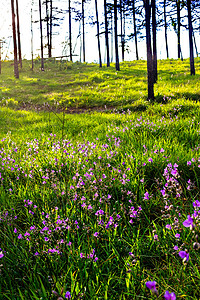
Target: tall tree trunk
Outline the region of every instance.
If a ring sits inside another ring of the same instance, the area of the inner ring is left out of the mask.
[[[113,56],[114,48],[114,31],[113,26],[114,28],[113,23],[113,14],[111,10],[111,21],[110,19],[111,25],[111,29],[110,27],[111,35],[111,52],[110,50],[111,54],[110,57],[110,61],[113,62],[113,58],[114,54]]]
[[[31,49],[32,63],[32,71],[34,68],[33,53],[33,19],[32,10],[32,6],[31,9]],[[32,4],[33,6],[33,1]]]
[[[96,14],[97,30],[97,38],[98,46],[99,60],[99,64],[100,68],[102,68],[102,64],[101,53],[100,41],[100,37],[99,32],[100,34],[99,30],[99,26],[98,11],[97,0],[95,0],[95,6]]]
[[[190,71],[191,75],[195,75],[194,57],[193,42],[192,34],[193,30],[192,25],[191,8],[191,0],[187,0],[188,19],[189,35],[189,42],[190,58]]]
[[[70,54],[70,61],[72,61],[72,37],[71,22],[71,0],[67,0],[69,1],[68,5],[69,3],[68,11],[69,9],[69,40]]]
[[[53,17],[53,7],[52,0],[50,0],[50,31],[49,44],[50,42],[49,49],[49,57],[52,57],[52,34],[53,20],[52,21]]]
[[[196,55],[198,58],[198,51],[197,47],[196,40],[194,33],[194,31],[192,31],[193,38],[195,50],[196,51]]]
[[[116,70],[118,71],[120,70],[119,61],[118,45],[118,41],[117,26],[117,0],[114,0],[114,23],[115,39],[115,49],[116,65]]]
[[[123,21],[123,15],[124,13],[123,0],[120,0],[120,14],[121,30],[121,39],[122,55],[122,61],[124,61],[125,43],[124,38],[124,32],[123,28],[124,30]]]
[[[178,45],[177,43],[178,49],[178,58],[182,57],[181,56],[181,52],[180,37],[180,0],[176,0],[177,10],[177,37]]]
[[[166,0],[164,0],[164,23],[165,33],[165,37],[166,51],[167,58],[169,58],[168,44],[167,33],[167,25],[166,10]]]
[[[1,58],[2,52],[2,41],[0,39],[0,75],[1,73],[1,62],[2,56]]]
[[[156,33],[156,0],[152,0],[151,2],[152,10],[152,25],[153,41],[153,58],[152,56],[153,62],[153,67],[154,79],[154,83],[158,82],[157,81],[157,50]]]
[[[16,8],[17,24],[17,29],[18,45],[18,50],[19,62],[21,69],[22,67],[22,59],[21,50],[21,46],[20,31],[20,26],[19,17],[19,13],[18,0],[16,0]]]
[[[105,25],[105,38],[106,50],[107,56],[106,54],[107,60],[107,67],[111,66],[110,65],[109,47],[108,31],[108,26],[107,11],[107,4],[106,0],[104,0],[104,9]]]
[[[19,78],[18,61],[17,60],[17,46],[16,33],[15,16],[14,4],[14,0],[11,0],[11,4],[12,18],[12,23],[13,37],[14,53],[14,74],[16,78]]]
[[[132,5],[133,11],[133,21],[134,31],[135,43],[136,59],[137,60],[139,60],[138,52],[138,48],[137,35],[136,20],[135,5],[135,0],[133,0],[133,7]]]
[[[148,84],[148,98],[149,100],[153,100],[154,98],[154,82],[153,69],[152,50],[151,45],[150,22],[151,10],[149,2],[149,0],[144,0],[145,12],[146,33],[146,37],[147,53],[147,66]]]
[[[41,0],[39,0],[39,8],[40,24],[40,31],[41,47],[41,70],[44,71],[44,64],[43,49],[43,40],[42,25],[42,20],[41,5]]]
[[[48,0],[46,0],[46,20],[47,34],[47,45],[48,53],[48,57],[50,57],[50,42],[49,27],[49,13],[48,4]]]
[[[85,19],[84,12],[84,1],[86,0],[82,0],[82,33],[83,37],[82,41],[83,45],[83,62],[85,62],[85,22],[84,17]]]

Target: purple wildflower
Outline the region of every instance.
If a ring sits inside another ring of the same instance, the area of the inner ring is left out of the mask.
[[[167,300],[176,300],[176,296],[175,293],[171,292],[173,293],[169,293],[169,291],[166,291],[164,295],[164,298]]]
[[[188,261],[189,259],[189,253],[188,253],[185,251],[181,251],[180,250],[179,255],[183,260]]]
[[[183,224],[185,227],[189,227],[192,226],[193,228],[193,220],[190,215],[188,215],[188,219],[186,219],[183,223]]]
[[[165,228],[171,230],[172,228],[170,224],[168,224],[164,227],[167,227]]]
[[[67,299],[70,299],[71,297],[71,295],[69,291],[67,291],[65,295],[66,300]]]
[[[153,293],[158,294],[158,292],[156,288],[156,282],[154,281],[147,281],[146,283],[146,287],[150,289]]]

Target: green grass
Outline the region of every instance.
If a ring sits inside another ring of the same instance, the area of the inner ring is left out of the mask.
[[[10,62],[3,62],[2,69],[0,92],[0,96],[2,104],[16,107],[39,108],[46,103],[55,108],[59,102],[59,107],[66,108],[83,108],[104,107],[135,106],[136,101],[145,101],[147,96],[146,71],[146,62],[144,61],[121,63],[121,72],[116,71],[113,63],[109,69],[104,66],[101,70],[96,64],[82,64],[78,63],[72,64],[69,62],[46,62],[45,72],[40,71],[40,66],[39,61],[36,61],[34,70],[32,72],[29,62],[24,61],[23,68],[20,72],[20,79],[16,80],[13,75],[13,68]],[[189,74],[189,60],[180,61],[170,60],[164,60],[158,61],[158,82],[155,86],[155,96],[157,101],[163,101],[163,97],[171,97],[174,99],[187,99],[198,100],[200,95],[198,85],[200,78],[200,60],[196,58],[196,76],[192,78]]]
[[[65,298],[66,291],[70,291],[72,299],[153,299],[157,297],[144,285],[148,281],[157,281],[158,298],[162,299],[166,290],[176,293],[177,299],[199,299],[199,249],[199,228],[198,206],[193,221],[195,225],[192,229],[183,226],[183,221],[194,212],[193,202],[200,199],[200,125],[199,80],[199,60],[196,61],[197,75],[193,77],[183,74],[189,72],[188,61],[159,61],[159,79],[155,86],[156,98],[153,103],[146,100],[146,69],[145,62],[128,62],[121,65],[121,71],[116,74],[114,67],[100,70],[94,65],[48,63],[46,72],[40,72],[37,62],[33,74],[26,61],[18,81],[13,78],[10,62],[5,63],[2,70],[0,121],[0,249],[0,299],[52,299]],[[69,110],[86,107],[91,112],[78,114],[60,112],[60,106]],[[180,250],[188,252],[190,257],[186,263],[178,254]],[[62,102],[59,107],[53,103],[52,93],[57,100]],[[40,106],[45,102],[50,102],[51,108]],[[23,100],[26,110],[21,110]],[[173,250],[176,244],[179,250]],[[174,237],[179,232],[180,238]],[[52,77],[52,69],[56,76]]]

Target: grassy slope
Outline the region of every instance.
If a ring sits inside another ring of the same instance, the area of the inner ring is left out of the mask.
[[[121,72],[116,74],[114,67],[100,71],[96,65],[71,65],[67,68],[50,65],[56,75],[52,78],[50,71],[32,73],[26,68],[21,73],[19,82],[12,77],[10,67],[3,76],[1,92],[3,97],[11,100],[0,109],[0,142],[2,166],[0,170],[2,181],[0,188],[1,211],[0,234],[3,257],[1,258],[0,291],[5,299],[58,299],[51,293],[52,289],[63,295],[69,289],[74,300],[81,295],[85,299],[154,299],[144,285],[147,280],[156,280],[159,286],[160,300],[166,290],[174,291],[179,299],[199,299],[199,255],[192,247],[200,228],[197,224],[194,233],[181,224],[193,211],[192,201],[199,199],[199,156],[200,109],[199,98],[199,62],[197,62],[197,76],[193,77],[183,74],[188,72],[188,61],[163,61],[158,63],[160,71],[158,84],[155,86],[157,103],[150,103],[145,99],[146,91],[145,62],[123,63]],[[95,112],[88,114],[57,114],[57,106],[54,111],[40,112],[15,110],[24,102],[29,101],[29,108],[47,101],[52,102],[52,92],[56,100],[63,101],[61,106],[83,106],[119,105],[114,112]],[[70,218],[67,222],[72,230],[53,231],[58,221],[55,207],[59,208],[60,219]],[[172,248],[177,244],[180,250],[187,248],[190,258],[187,264],[183,263],[177,252]],[[43,240],[47,235],[40,232],[44,226],[43,220],[54,233],[48,235],[49,240]],[[104,220],[105,225],[98,225],[96,213],[100,208],[106,213],[98,219]],[[93,248],[98,258],[97,263],[86,257]],[[168,164],[169,173],[174,169],[174,175],[168,179],[162,173]],[[48,253],[48,249],[54,249],[61,251],[62,255]],[[166,191],[168,197],[162,196],[161,191],[167,182]],[[83,202],[92,206],[92,210],[82,207]],[[25,199],[34,202],[24,207]],[[106,229],[111,216],[114,222]],[[29,242],[23,235],[30,232]],[[177,163],[178,167],[170,167],[169,163]],[[167,224],[172,226],[172,231],[165,228]],[[176,232],[181,234],[180,239],[175,238]],[[138,218],[130,217],[138,212]],[[86,185],[79,185],[82,179]],[[30,226],[35,226],[34,230],[30,231]],[[99,232],[98,237],[94,236],[95,232]],[[140,205],[143,211],[137,210]],[[17,238],[21,233],[23,238]],[[117,229],[113,226],[118,223]],[[188,183],[189,178],[193,184]]]
[[[36,63],[34,71],[31,71],[28,62],[24,62],[23,70],[21,71],[19,80],[14,79],[12,72],[12,67],[9,62],[3,63],[1,77],[2,81],[0,89],[0,98],[4,98],[3,102],[8,101],[15,106],[25,104],[28,108],[31,104],[32,107],[43,104],[48,102],[52,106],[59,102],[61,106],[66,108],[73,107],[77,108],[103,106],[119,106],[134,105],[136,100],[145,100],[147,92],[146,77],[146,64],[144,60],[137,62],[129,62],[121,64],[121,72],[116,72],[113,64],[109,69],[104,66],[101,71],[98,66],[93,64],[85,65],[77,63],[76,64],[55,62],[57,63],[46,63],[46,69],[44,73],[39,70],[39,62]],[[200,95],[197,83],[200,79],[200,61],[196,60],[196,77],[189,77],[189,60],[179,61],[170,60],[168,61],[158,61],[159,75],[158,82],[155,86],[155,93],[156,99],[161,101],[165,97],[172,97],[176,99],[185,98],[196,100]],[[12,97],[12,100],[7,100]]]

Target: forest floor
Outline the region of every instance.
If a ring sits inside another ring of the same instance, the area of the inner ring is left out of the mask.
[[[200,222],[200,59],[195,59],[196,76],[189,76],[189,60],[164,60],[158,62],[158,81],[155,85],[155,101],[147,101],[146,61],[125,62],[121,64],[121,71],[116,72],[113,65],[109,68],[103,67],[101,71],[97,65],[65,62],[46,62],[44,73],[39,70],[39,61],[35,61],[34,71],[30,67],[30,62],[24,60],[18,81],[13,75],[13,67],[10,62],[2,62],[0,94],[0,274],[0,299],[58,299],[88,299],[164,299],[186,299],[200,300],[200,242],[199,238]]]

